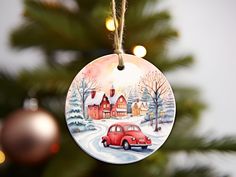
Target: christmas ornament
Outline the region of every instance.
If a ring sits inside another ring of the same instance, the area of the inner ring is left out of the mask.
[[[4,152],[2,151],[1,142],[1,138],[0,141],[0,165],[1,165],[5,162],[6,158]],[[2,123],[1,119],[0,122],[0,137],[1,137]]]
[[[115,54],[104,56],[93,61],[83,68],[74,79],[68,91],[65,110],[66,114],[66,121],[70,132],[76,142],[83,150],[96,159],[106,162],[116,164],[126,164],[139,161],[150,155],[160,148],[169,135],[174,123],[175,111],[175,99],[170,85],[163,74],[153,65],[144,59],[132,55],[124,54],[122,48],[122,41],[124,21],[125,5],[125,1],[123,0],[120,24],[120,31],[118,31],[117,23],[114,23],[115,29]],[[114,21],[117,21],[115,3],[113,0],[113,15]]]
[[[34,164],[39,163],[46,159],[49,156],[57,152],[59,147],[58,143],[59,141],[59,130],[57,124],[54,119],[49,113],[42,109],[37,109],[37,101],[34,99],[30,99],[25,102],[24,109],[20,109],[14,112],[8,116],[3,125],[1,135],[1,139],[3,151],[6,153],[7,157],[16,162],[23,164]]]
[[[125,64],[125,68],[121,71],[117,69],[117,54],[112,54],[100,58],[92,62],[83,68],[75,78],[69,90],[66,105],[66,120],[70,131],[75,140],[81,148],[94,157],[102,161],[119,164],[135,162],[144,158],[151,154],[161,146],[167,138],[173,126],[175,113],[175,103],[173,94],[170,85],[162,73],[153,65],[147,61],[132,55],[123,54],[123,60]]]

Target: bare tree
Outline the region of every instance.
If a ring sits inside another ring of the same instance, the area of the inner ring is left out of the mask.
[[[82,74],[82,76],[81,77],[77,79],[77,87],[81,101],[82,105],[82,109],[83,117],[86,118],[86,113],[85,102],[92,90],[94,90],[98,89],[97,83],[96,80],[89,75]]]
[[[161,104],[160,99],[169,89],[166,85],[166,80],[161,73],[156,71],[153,71],[148,73],[143,77],[141,79],[139,85],[140,90],[142,93],[146,89],[148,94],[149,94],[155,106],[155,131],[159,131],[158,124],[158,109]]]
[[[127,87],[126,87],[120,90],[120,91],[125,98],[128,99],[128,98],[130,94],[133,90],[134,89],[130,86],[129,86]]]

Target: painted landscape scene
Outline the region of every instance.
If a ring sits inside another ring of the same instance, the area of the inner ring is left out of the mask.
[[[80,71],[73,81],[67,95],[66,108],[66,121],[69,129],[74,139],[82,149],[96,159],[110,163],[117,164],[125,164],[139,161],[150,155],[160,148],[168,137],[174,124],[175,110],[175,101],[173,93],[169,83],[161,72],[154,66],[145,60],[134,56],[124,54],[125,69],[121,71],[117,69],[117,55],[109,55],[93,61]]]

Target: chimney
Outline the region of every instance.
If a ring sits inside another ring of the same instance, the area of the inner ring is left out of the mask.
[[[93,89],[91,92],[91,98],[93,99],[95,97],[96,93],[95,89],[94,91]]]
[[[115,90],[113,84],[112,87],[110,90],[110,97],[113,97],[115,94]]]

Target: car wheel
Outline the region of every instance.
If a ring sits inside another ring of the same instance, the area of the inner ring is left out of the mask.
[[[142,146],[142,149],[147,149],[148,146]]]
[[[126,140],[125,142],[124,140],[123,145],[124,150],[129,150],[130,148],[130,146],[128,142]]]
[[[109,146],[106,140],[103,141],[103,146],[106,147],[108,147]]]

